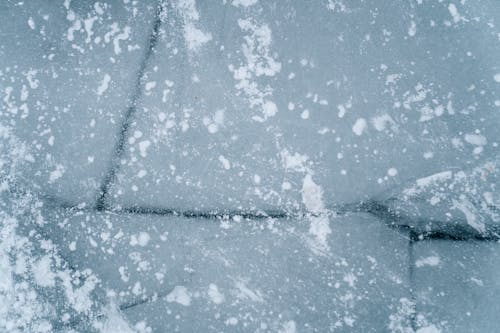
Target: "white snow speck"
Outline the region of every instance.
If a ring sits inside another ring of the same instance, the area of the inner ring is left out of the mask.
[[[52,183],[58,179],[61,178],[65,171],[65,167],[59,164],[57,166],[56,164],[56,169],[50,173],[49,178],[49,183]]]
[[[458,10],[455,4],[450,3],[448,6],[448,8],[449,12],[453,19],[454,23],[459,23],[457,22],[461,21],[465,19],[458,13]]]
[[[185,306],[189,306],[191,303],[191,297],[186,287],[182,286],[175,286],[173,290],[166,296],[166,300],[170,303],[175,302],[181,305]]]
[[[184,25],[184,36],[185,42],[187,46],[190,51],[196,51],[204,44],[212,40],[212,35],[208,33],[202,31],[195,26],[200,17],[200,15],[196,7],[196,2],[193,0],[180,0],[175,2],[176,9],[177,9],[183,21]]]
[[[415,36],[416,32],[416,23],[413,21],[411,21],[410,26],[408,30],[408,35],[411,37]]]
[[[304,120],[309,118],[310,114],[309,110],[305,109],[307,110],[304,110],[301,114],[301,118],[304,119]]]
[[[303,155],[296,152],[292,154],[286,149],[285,149],[280,152],[280,156],[282,161],[282,163],[286,170],[290,170],[300,172],[304,172],[308,171],[307,163],[308,159],[308,155]]]
[[[29,27],[33,30],[34,30],[36,26],[35,27],[35,23],[32,17],[29,17],[28,22]]]
[[[282,327],[282,329],[278,332],[281,333],[295,333],[297,332],[296,325],[295,321],[291,320],[286,322],[285,322]]]
[[[416,333],[442,333],[442,331],[433,324],[432,324],[425,326],[418,329],[417,329]]]
[[[138,331],[132,329],[125,319],[124,319],[122,314],[115,304],[109,304],[104,310],[105,322],[104,320],[103,326],[100,330],[100,332],[113,333],[133,333]]]
[[[221,293],[220,292],[216,284],[210,284],[209,287],[208,291],[208,295],[211,301],[216,304],[220,304],[224,302],[225,298],[223,294]]]
[[[382,131],[386,129],[389,124],[394,131],[395,129],[395,123],[393,119],[387,114],[382,114],[384,115],[377,116],[372,118],[371,121],[373,125],[374,128],[378,131]]]
[[[138,245],[142,247],[146,246],[150,240],[150,235],[146,232],[141,232],[137,235],[131,235],[130,244],[131,246],[135,246]]]
[[[117,55],[121,53],[120,41],[125,40],[127,40],[130,36],[131,28],[127,26],[123,29],[123,32],[117,35],[113,38],[113,42],[114,50],[115,54]]]
[[[229,160],[224,157],[225,156],[220,155],[218,158],[218,159],[222,164],[224,168],[224,169],[229,170],[231,167]]]
[[[51,259],[48,255],[43,257],[37,262],[33,266],[33,273],[35,281],[37,284],[43,287],[54,286],[55,284],[55,275],[51,268]]]
[[[323,189],[313,181],[311,174],[307,174],[303,179],[302,194],[302,200],[305,206],[310,212],[315,213],[319,213],[324,211],[325,209],[323,201]]]
[[[145,85],[145,90],[148,91],[149,91],[155,88],[156,86],[156,82],[154,81],[149,81],[151,82],[147,82]]]
[[[139,144],[140,155],[143,157],[146,157],[147,155],[147,149],[150,147],[151,143],[149,140],[143,140],[145,141],[141,141]]]
[[[307,209],[312,213],[322,215],[316,216],[309,216],[310,223],[309,232],[314,237],[314,241],[311,245],[313,251],[319,254],[325,253],[324,252],[329,249],[327,241],[328,236],[331,232],[331,229],[329,225],[329,218],[324,214],[326,211],[323,200],[323,189],[313,181],[311,175],[307,174],[303,179],[302,194],[302,200]]]
[[[438,266],[440,263],[440,258],[437,256],[429,256],[429,257],[418,259],[415,263],[416,267],[431,266]]]
[[[498,73],[494,75],[494,80],[499,83],[500,83],[500,73]]]
[[[367,123],[365,119],[363,118],[358,118],[352,128],[352,130],[356,135],[361,136],[366,128],[367,127]]]
[[[398,172],[397,169],[393,168],[389,168],[387,172],[388,175],[392,177],[396,176]]]
[[[198,50],[202,45],[212,40],[212,36],[210,33],[206,33],[195,27],[193,23],[189,23],[185,25],[184,37],[186,41],[189,50],[194,51]]]
[[[257,0],[233,0],[232,3],[232,5],[237,7],[239,6],[248,7],[253,5],[257,3],[259,1]]]
[[[111,82],[111,78],[110,75],[106,74],[105,74],[103,79],[97,90],[97,93],[100,97],[109,87],[109,83]]]
[[[262,303],[264,300],[260,291],[258,290],[254,291],[248,288],[248,287],[245,282],[241,279],[237,281],[235,281],[235,285],[238,290],[238,292],[237,297],[241,299],[248,299],[254,302],[258,302]]]
[[[464,215],[468,224],[475,229],[481,233],[484,233],[486,230],[486,226],[481,219],[481,215],[476,215],[477,209],[470,201],[465,198],[461,198],[460,202],[454,199],[452,201],[452,207],[461,211]]]
[[[271,101],[266,101],[262,106],[264,116],[266,118],[275,116],[278,111],[278,109],[275,103]]]
[[[487,140],[484,136],[476,134],[465,134],[464,138],[467,143],[478,146],[483,146],[487,144]]]

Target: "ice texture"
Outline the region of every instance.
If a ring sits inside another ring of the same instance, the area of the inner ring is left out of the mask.
[[[495,331],[498,325],[496,319],[500,310],[500,304],[498,300],[500,293],[499,273],[500,247],[497,242],[458,242],[447,240],[421,241],[414,246],[414,257],[417,263],[422,262],[415,269],[414,273],[416,304],[417,314],[424,318],[442,332],[484,332]]]
[[[0,30],[0,115],[3,124],[9,124],[16,136],[31,148],[32,162],[26,165],[23,174],[25,186],[36,190],[43,195],[55,197],[73,204],[83,203],[91,204],[98,195],[100,183],[110,163],[123,116],[130,103],[136,84],[136,79],[148,40],[156,7],[153,3],[141,2],[127,3],[115,1],[110,2],[68,1],[53,2],[29,1],[23,2],[5,1],[0,4],[1,25]]]
[[[308,1],[226,0],[222,1],[39,0],[0,2],[0,332],[144,333],[163,332],[385,332],[398,333],[495,332],[500,303],[498,272],[500,229],[499,153],[500,89],[500,7],[497,0],[471,1],[324,0]]]
[[[490,24],[499,12],[493,2],[458,4],[451,16],[448,3],[384,1],[363,1],[306,3],[294,1],[267,2],[263,1],[247,7],[221,3],[196,3],[195,28],[212,37],[195,49],[190,48],[183,32],[190,27],[185,21],[183,11],[174,5],[166,7],[159,38],[144,76],[144,95],[138,105],[117,179],[109,200],[112,206],[131,206],[168,207],[181,210],[241,210],[296,211],[304,208],[300,193],[304,178],[309,174],[323,189],[327,207],[368,200],[398,186],[437,173],[449,170],[465,172],[489,162],[498,153],[498,84],[493,77],[497,72],[499,47],[495,25]]]
[[[386,330],[391,323],[391,315],[400,304],[400,299],[409,299],[408,237],[390,228],[372,216],[360,213],[341,216],[331,216],[328,220],[332,233],[327,242],[328,249],[318,255],[315,250],[317,239],[310,231],[308,219],[265,219],[255,220],[238,217],[227,219],[190,218],[170,216],[133,216],[110,214],[94,214],[67,211],[55,215],[53,224],[48,227],[61,251],[76,268],[86,267],[94,272],[102,283],[98,286],[106,291],[123,310],[124,315],[132,326],[144,320],[155,332],[168,331],[194,332],[199,331],[278,331],[288,325],[294,325],[296,329],[321,332],[332,330],[377,332]]]

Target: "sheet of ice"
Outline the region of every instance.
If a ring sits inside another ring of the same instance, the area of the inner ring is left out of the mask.
[[[417,323],[419,328],[434,327],[435,332],[491,332],[498,329],[497,318],[500,311],[500,282],[498,278],[500,261],[500,245],[495,242],[483,242],[465,241],[459,242],[439,240],[418,242],[414,246],[414,257],[417,264],[414,270],[414,276],[417,316]],[[418,265],[419,261],[428,263]]]
[[[385,202],[390,210],[404,219],[404,223],[412,226],[420,231],[443,231],[461,238],[467,234],[474,234],[482,236],[496,235],[500,229],[500,187],[499,158],[494,158],[469,169],[461,170],[446,170],[414,180],[403,186],[390,191],[381,201]]]
[[[23,161],[22,155],[12,154],[20,147],[18,142],[2,134],[3,139],[0,143],[0,154],[1,158],[0,181],[2,185],[0,192],[0,332],[29,332],[40,333],[65,331],[77,322],[88,323],[90,317],[99,312],[100,306],[96,289],[97,278],[90,270],[76,270],[66,261],[50,238],[40,232],[40,228],[45,222],[41,213],[42,202],[30,193],[19,193],[16,188],[16,169],[28,161]],[[89,325],[82,325],[83,329]]]
[[[172,216],[153,216],[135,217],[117,214],[68,213],[51,216],[53,223],[45,226],[54,237],[54,241],[73,265],[90,269],[103,281],[99,287],[105,289],[123,309],[131,327],[143,322],[155,332],[167,331],[278,331],[284,327],[294,327],[298,330],[323,331],[332,329],[345,330],[380,331],[388,328],[401,300],[409,298],[408,273],[408,238],[367,214],[355,214],[333,217],[328,220],[332,233],[327,239],[329,250],[322,256],[318,256],[311,245],[316,239],[309,232],[309,221],[305,219],[272,219],[250,220],[240,217],[229,219],[184,218]],[[130,246],[131,235],[149,234],[149,242]],[[74,243],[75,252],[68,245]]]
[[[92,203],[97,194],[101,180],[109,164],[122,118],[133,94],[139,65],[144,56],[156,6],[153,2],[75,1],[23,2],[2,1],[0,8],[0,123],[10,125],[16,135],[28,145],[33,158],[32,163],[25,166],[23,173],[26,187],[36,189],[44,195],[55,196],[67,202],[82,203]]]
[[[187,46],[184,31],[186,13],[176,7],[167,7],[161,29],[163,33],[145,75],[144,82],[157,82],[154,88],[145,90],[131,127],[143,134],[139,141],[130,137],[110,202],[117,206],[143,205],[188,210],[279,210],[291,211],[305,208],[301,195],[302,180],[308,173],[323,189],[325,206],[364,200],[408,181],[448,170],[462,170],[487,161],[498,152],[499,86],[494,77],[498,72],[498,27],[492,23],[500,14],[492,1],[455,3],[452,16],[447,2],[355,1],[301,3],[296,1],[256,2],[244,7],[241,2],[227,1],[214,3],[196,2],[196,27],[212,37],[195,50]],[[140,142],[149,142],[147,152],[142,153]],[[140,169],[148,172],[139,178]]]

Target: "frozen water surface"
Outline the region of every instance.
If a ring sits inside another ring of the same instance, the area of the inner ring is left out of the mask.
[[[434,240],[417,243],[414,250],[416,268],[414,272],[417,314],[423,315],[437,327],[443,326],[454,332],[488,332],[497,330],[496,318],[500,310],[498,296],[500,291],[498,262],[500,258],[499,244],[495,242],[455,242],[447,240]]]
[[[495,331],[500,297],[498,263],[500,212],[499,146],[500,96],[500,7],[497,1],[362,0],[272,1],[255,0],[89,1],[39,1],[4,1],[0,5],[0,332],[29,332],[486,332]]]
[[[53,196],[75,204],[83,202],[92,203],[98,192],[100,183],[113,153],[114,142],[125,112],[133,95],[140,65],[147,44],[156,5],[139,2],[135,4],[76,1],[67,2],[35,1],[21,2],[7,1],[0,4],[0,12],[2,16],[0,54],[0,73],[2,100],[2,123],[11,125],[13,134],[29,146],[32,162],[21,172],[28,186],[39,191],[42,195]]]

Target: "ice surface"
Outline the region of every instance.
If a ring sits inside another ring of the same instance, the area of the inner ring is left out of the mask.
[[[409,225],[421,232],[444,232],[459,238],[467,235],[485,237],[498,235],[500,228],[500,198],[499,159],[495,158],[471,169],[459,170],[448,170],[417,179],[396,190],[392,190],[392,194],[385,202],[391,212],[402,217],[402,223]]]
[[[0,4],[0,332],[162,332],[166,331],[297,332],[387,332],[400,333],[494,331],[500,307],[497,271],[500,214],[498,124],[500,120],[500,49],[498,23],[500,8],[496,0],[468,1],[325,0],[308,2],[248,0],[98,1],[67,0],[58,2],[8,1]]]
[[[416,266],[414,273],[416,304],[417,314],[425,327],[424,318],[442,332],[492,332],[498,330],[498,313],[500,313],[500,305],[499,301],[500,293],[499,267],[500,261],[500,245],[496,242],[481,242],[467,241],[459,242],[440,240],[418,242],[414,246],[414,255]]]
[[[367,214],[352,214],[328,218],[332,233],[327,242],[327,248],[319,256],[316,251],[316,237],[311,233],[309,219],[270,219],[250,220],[242,218],[222,219],[186,218],[171,216],[151,216],[137,217],[112,214],[93,214],[71,213],[52,217],[58,222],[47,226],[61,250],[72,264],[79,268],[88,267],[104,282],[100,287],[106,289],[109,295],[115,294],[115,300],[132,326],[144,321],[154,332],[169,331],[279,331],[291,326],[301,330],[322,332],[332,330],[384,331],[409,318],[395,317],[402,300],[409,300],[408,237],[385,226],[383,222]]]
[[[293,1],[259,2],[249,6],[235,6],[229,3],[196,3],[196,7],[175,5],[166,6],[161,29],[162,33],[144,78],[143,93],[128,138],[128,145],[110,201],[119,206],[147,206],[194,210],[296,210],[304,207],[300,191],[307,174],[323,188],[326,206],[365,200],[401,184],[446,170],[460,171],[473,168],[490,160],[498,151],[498,82],[494,81],[498,68],[499,45],[496,26],[492,23],[498,16],[498,7],[492,1],[458,4],[451,11],[447,2],[341,1],[305,3]],[[196,47],[190,44],[197,33],[206,38],[194,39]]]
[[[23,172],[25,186],[36,189],[44,195],[55,196],[66,201],[76,203],[86,202],[91,203],[97,197],[100,183],[110,162],[121,122],[135,89],[136,79],[152,27],[155,8],[154,3],[140,2],[128,3],[115,1],[109,2],[69,1],[48,2],[30,1],[22,2],[4,1],[0,5],[1,24],[0,29],[0,109],[1,124],[13,128],[13,134],[28,145],[32,159]]]

